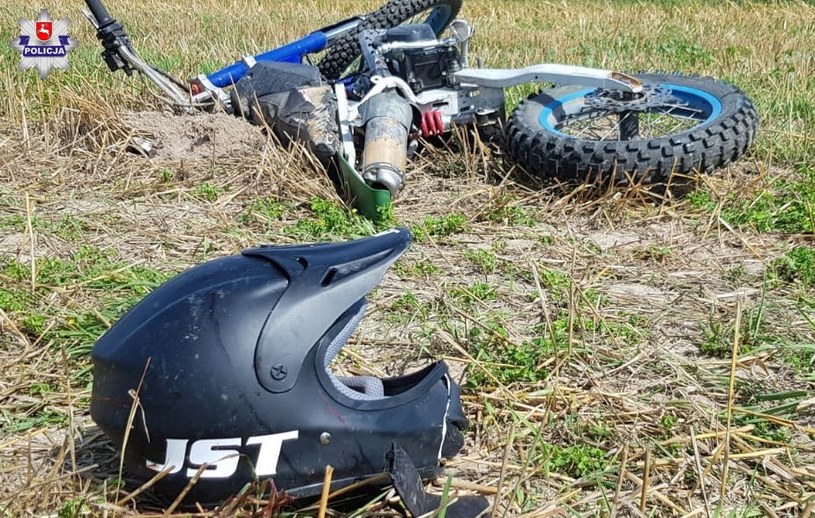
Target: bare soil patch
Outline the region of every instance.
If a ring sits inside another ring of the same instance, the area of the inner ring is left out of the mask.
[[[123,120],[136,134],[145,138],[153,145],[154,153],[153,159],[170,161],[204,159],[227,156],[241,157],[258,151],[267,142],[260,128],[250,124],[244,119],[224,113],[202,113],[182,115],[164,111],[144,111],[140,112],[124,112]]]

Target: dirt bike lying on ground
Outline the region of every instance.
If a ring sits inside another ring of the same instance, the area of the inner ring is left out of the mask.
[[[759,122],[751,100],[737,88],[719,80],[675,74],[647,73],[631,75],[615,71],[555,64],[540,64],[518,69],[470,68],[467,46],[474,30],[467,22],[455,19],[463,0],[393,0],[369,15],[354,17],[257,56],[248,56],[222,70],[181,83],[137,57],[121,24],[112,19],[100,0],[85,0],[92,13],[86,13],[105,49],[102,55],[111,70],[140,71],[161,88],[175,107],[186,111],[222,109],[271,127],[279,136],[305,142],[323,161],[339,163],[341,182],[359,212],[376,219],[404,187],[407,160],[419,137],[445,134],[458,125],[474,125],[482,135],[499,136],[510,157],[534,175],[579,181],[588,175],[623,180],[663,181],[673,174],[707,172],[737,160],[753,142]],[[524,83],[553,84],[520,103],[506,119],[504,89]],[[326,52],[317,66],[303,64],[311,54]]]

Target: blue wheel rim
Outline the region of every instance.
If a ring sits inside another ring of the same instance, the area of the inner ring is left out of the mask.
[[[667,111],[650,110],[646,113],[667,116],[672,114],[693,122],[691,126],[671,134],[681,133],[707,124],[719,117],[722,111],[722,103],[718,98],[703,90],[696,88],[668,83],[658,85],[671,91],[672,97],[677,101],[677,105],[671,105]],[[580,138],[580,135],[573,135],[560,130],[563,126],[562,122],[577,110],[585,108],[586,104],[580,100],[597,89],[586,88],[553,100],[542,109],[539,116],[539,124],[549,132],[566,137]],[[667,135],[667,134],[651,136],[653,137]]]

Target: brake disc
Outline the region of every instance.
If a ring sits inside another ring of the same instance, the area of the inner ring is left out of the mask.
[[[655,108],[662,107],[669,103],[673,99],[670,90],[658,85],[644,84],[641,91],[637,93],[630,93],[617,90],[598,89],[586,95],[585,100],[589,106],[607,111],[620,113],[633,111],[640,112],[645,112]]]

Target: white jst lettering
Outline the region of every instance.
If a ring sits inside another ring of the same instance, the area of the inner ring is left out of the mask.
[[[235,449],[226,449],[225,446],[235,446],[240,447],[242,442],[240,438],[200,440],[190,446],[189,458],[190,464],[199,466],[207,464],[207,468],[202,471],[201,478],[227,478],[237,470],[240,452]],[[189,468],[186,472],[188,477],[194,477],[199,469]]]
[[[282,447],[282,443],[287,440],[293,440],[299,437],[299,431],[293,431],[289,432],[255,437],[250,437],[247,441],[247,445],[261,444],[255,467],[256,476],[266,476],[275,475]]]
[[[226,438],[222,439],[204,439],[193,442],[187,455],[188,439],[167,439],[165,461],[161,464],[146,460],[146,468],[159,472],[169,469],[169,474],[177,473],[187,464],[186,476],[190,478],[194,477],[203,464],[208,466],[201,472],[201,478],[228,478],[236,472],[240,459],[242,438]],[[281,433],[249,437],[244,446],[260,445],[254,464],[256,476],[270,476],[276,474],[283,441],[299,439],[299,431],[291,431]]]
[[[170,467],[173,468],[168,472],[171,474],[176,473],[182,469],[186,455],[186,451],[188,439],[167,439],[166,457],[164,465],[147,460],[145,465],[150,469],[160,472]]]

